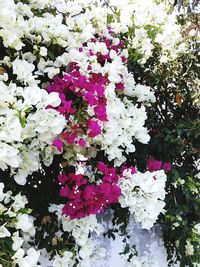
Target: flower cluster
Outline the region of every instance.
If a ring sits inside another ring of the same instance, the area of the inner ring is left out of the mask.
[[[107,154],[110,161],[115,159],[115,164],[118,165],[125,161],[122,147],[124,147],[127,154],[136,150],[132,143],[134,138],[143,143],[149,142],[149,136],[144,125],[147,118],[145,108],[142,104],[140,107],[123,95],[127,95],[138,102],[147,103],[154,102],[155,98],[149,87],[135,83],[133,75],[129,73],[126,64],[128,55],[126,49],[123,49],[124,42],[115,37],[113,30],[109,28],[107,37],[98,36],[78,49],[72,49],[66,57],[69,64],[63,78],[55,77],[53,82],[47,88],[47,92],[59,92],[62,103],[57,109],[60,113],[65,115],[68,120],[67,131],[64,131],[61,136],[68,145],[78,145],[82,147],[95,147],[100,145],[102,150]],[[73,150],[71,154],[68,152],[64,154],[65,158],[69,155],[73,155]],[[60,144],[64,145],[62,140],[57,143],[60,150]]]
[[[120,5],[121,11],[126,16],[132,17],[132,24],[130,24],[131,29],[133,30],[133,34],[128,37],[130,50],[134,49],[134,57],[143,65],[149,58],[153,56],[153,50],[160,46],[160,53],[159,55],[160,61],[165,62],[172,58],[175,58],[179,52],[183,51],[185,47],[182,43],[181,28],[177,23],[177,12],[172,12],[171,15],[165,2],[156,3],[158,2],[152,0],[148,0],[145,4],[138,0],[134,0],[132,4]],[[129,9],[129,13],[125,11]],[[130,10],[132,11],[130,14]]]
[[[186,257],[190,257],[192,262],[195,265],[193,266],[197,266],[199,265],[199,261],[198,264],[195,259],[199,257],[200,241],[200,223],[196,223],[193,227],[191,232],[189,234],[188,238],[186,239],[185,248],[185,253]]]
[[[117,184],[119,177],[116,173],[116,168],[108,168],[103,162],[99,162],[97,169],[103,174],[100,184],[92,184],[88,182],[88,179],[81,174],[77,174],[71,173],[67,175],[63,174],[58,177],[59,181],[63,186],[60,191],[60,195],[67,198],[67,203],[63,209],[63,213],[70,217],[72,219],[79,219],[94,214],[94,215],[102,211],[111,204],[117,203],[118,199],[121,194],[121,190]]]
[[[26,177],[39,169],[39,166],[42,158],[44,163],[48,165],[52,162],[53,156],[55,152],[51,146],[54,139],[62,130],[65,124],[65,120],[63,116],[59,114],[56,110],[46,108],[50,105],[54,107],[60,104],[60,100],[57,93],[48,94],[46,91],[36,87],[20,87],[13,83],[7,85],[3,82],[0,82],[0,152],[0,169],[5,170],[10,166],[11,173],[18,184],[23,185],[26,183]]]
[[[61,100],[61,104],[57,107],[57,111],[64,115],[67,121],[67,128],[61,135],[62,138],[68,146],[71,145],[76,144],[82,147],[86,147],[89,138],[93,138],[101,133],[101,127],[99,121],[107,121],[106,108],[106,99],[104,95],[105,91],[104,84],[106,83],[106,79],[100,75],[94,73],[89,80],[85,75],[81,75],[80,72],[73,69],[69,74],[65,74],[63,78],[55,77],[53,83],[48,86],[47,91],[50,92],[58,92]],[[94,111],[94,116],[90,116],[86,111],[88,105]],[[55,144],[59,151],[59,147]],[[60,144],[57,140],[58,146]],[[63,144],[62,140],[59,141]]]
[[[0,182],[0,219],[1,223],[0,228],[0,238],[1,250],[3,247],[6,251],[1,251],[0,263],[5,264],[3,263],[8,262],[14,266],[24,267],[23,266],[33,267],[40,266],[37,263],[39,259],[40,253],[41,252],[37,251],[29,245],[35,235],[34,219],[30,214],[29,216],[30,210],[25,207],[28,202],[25,196],[22,196],[20,192],[16,195],[12,195],[11,191],[4,192],[4,184]]]
[[[151,172],[148,171],[144,173],[134,172],[130,169],[126,169],[128,170],[124,170],[121,178],[119,181],[119,185],[121,189],[122,194],[119,199],[120,204],[124,208],[129,208],[130,212],[135,214],[134,215],[136,222],[140,222],[142,224],[142,228],[149,229],[153,226],[157,219],[159,214],[162,212],[165,205],[164,199],[165,197],[165,188],[166,176],[163,170]]]
[[[94,259],[99,259],[104,257],[106,253],[104,248],[95,246],[94,243],[90,237],[91,233],[95,233],[99,235],[103,233],[104,229],[102,224],[98,223],[95,215],[91,215],[84,218],[71,220],[69,216],[63,216],[62,211],[64,207],[63,205],[59,205],[51,204],[48,210],[52,213],[55,212],[59,223],[62,227],[62,233],[59,231],[58,236],[64,233],[68,233],[74,238],[76,245],[76,256],[69,251],[65,251],[63,255],[55,255],[53,263],[53,267],[60,267],[64,265],[70,267],[74,266],[76,260],[78,260],[78,267],[85,267],[83,266],[91,267],[91,261]]]

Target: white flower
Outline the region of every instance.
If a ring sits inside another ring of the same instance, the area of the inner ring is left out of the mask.
[[[79,252],[80,257],[83,259],[88,258],[92,255],[94,247],[94,245],[92,241],[93,240],[88,240],[86,244],[83,245],[85,246],[82,246]]]
[[[142,102],[146,104],[152,103],[156,101],[154,94],[149,86],[147,86],[140,84],[135,84],[135,82],[132,74],[128,74],[128,75],[124,77],[124,81],[126,86],[125,85],[125,89],[124,93],[129,96],[138,98],[137,99],[137,101]]]
[[[46,68],[46,71],[48,72],[48,76],[50,79],[54,79],[52,78],[57,75],[60,71],[60,69],[59,68],[49,67],[50,68]]]
[[[80,246],[84,246],[87,242],[89,238],[89,233],[94,232],[98,235],[102,233],[104,230],[103,226],[99,223],[98,223],[95,215],[91,215],[81,219],[77,219],[71,220],[67,215],[67,217],[62,215],[62,211],[63,205],[59,205],[51,204],[49,208],[49,212],[55,212],[58,218],[58,220],[62,225],[64,232],[71,232],[73,237],[75,238],[76,243]]]
[[[10,167],[11,171],[11,175],[13,175],[16,182],[21,185],[25,185],[27,176],[38,170],[42,159],[47,164],[51,163],[56,150],[52,148],[52,144],[57,135],[61,133],[66,124],[65,118],[55,110],[47,107],[49,106],[56,107],[60,104],[61,101],[58,93],[54,93],[48,94],[46,90],[41,89],[37,86],[17,87],[16,84],[10,83],[8,86],[2,82],[0,82],[0,168],[4,170]]]
[[[119,74],[115,73],[113,73],[109,75],[108,78],[110,82],[116,83],[120,83],[121,82],[121,78]]]
[[[45,104],[45,106],[49,106],[56,107],[60,105],[61,101],[61,100],[58,93],[54,92],[53,92],[49,94],[46,93],[45,98],[44,106]]]
[[[41,47],[40,50],[40,55],[45,57],[46,55],[47,57],[47,48],[45,47]]]
[[[14,204],[13,202],[12,206],[15,212],[20,211],[18,210],[23,209],[28,202],[26,197],[21,195],[21,193],[17,194],[14,198]]]
[[[8,30],[10,29],[1,29],[0,31],[0,35],[3,39],[3,43],[5,47],[11,47],[17,50],[21,50],[24,45],[24,44],[20,39],[22,34],[19,32],[13,30],[15,29]]]
[[[11,235],[11,234],[7,229],[5,226],[7,224],[3,224],[5,225],[0,226],[0,238],[10,237]]]
[[[4,114],[1,114],[5,116],[4,118],[2,115],[1,119],[0,134],[0,140],[5,140],[8,142],[17,141],[21,141],[22,137],[22,127],[18,116],[16,112],[16,111],[9,109]]]
[[[7,169],[7,166],[10,166],[14,168],[18,168],[21,162],[21,159],[19,155],[19,151],[15,148],[7,144],[3,143],[0,142],[0,168],[3,170]]]
[[[192,244],[187,240],[186,243],[185,248],[185,252],[186,256],[190,256],[194,255],[194,248]]]
[[[12,259],[15,259],[13,260],[18,259],[22,259],[25,253],[23,249],[21,248],[19,248],[16,253],[12,256]]]
[[[32,114],[30,114],[27,119],[27,126],[25,130],[28,132],[26,133],[33,136],[38,136],[37,138],[41,141],[45,142],[48,144],[52,144],[53,137],[54,139],[56,135],[61,133],[63,129],[66,124],[65,119],[62,115],[59,115],[57,111],[53,109],[41,109]]]
[[[53,266],[54,267],[73,267],[75,263],[75,260],[73,258],[73,253],[68,251],[65,251],[63,254],[63,256],[57,255],[54,257]]]
[[[28,255],[26,256],[25,257],[25,252],[24,250],[20,248],[15,254],[12,258],[14,261],[14,263],[18,264],[19,267],[33,267],[40,266],[37,264],[39,259],[40,253],[41,252],[37,251],[33,248],[28,249],[26,254]]]
[[[7,73],[3,73],[5,74],[0,74],[0,81],[8,81],[8,77],[9,78]]]
[[[68,232],[72,232],[72,234],[75,239],[77,244],[81,246],[84,246],[86,243],[89,237],[89,233],[94,231],[98,235],[103,232],[103,226],[97,222],[96,216],[92,215],[89,216],[81,219],[76,219],[72,221],[69,217],[64,217],[63,215],[62,220],[63,230]]]
[[[196,178],[200,180],[200,172],[194,176],[196,177]]]
[[[196,234],[200,235],[200,223],[199,223],[194,226],[194,230]]]
[[[135,132],[135,138],[139,140],[138,141],[144,144],[146,144],[150,141],[150,137],[146,131],[145,127],[144,129],[139,130]]]
[[[19,169],[17,173],[17,174],[14,175],[14,179],[17,184],[21,185],[25,185],[26,183],[26,179],[28,175],[28,173],[20,169]]]
[[[19,237],[19,231],[17,231],[13,233],[12,237],[13,245],[12,243],[12,248],[14,251],[18,251],[22,245],[24,241],[22,237]]]
[[[35,82],[34,78],[38,76],[33,76],[33,72],[35,68],[35,66],[31,63],[27,62],[29,61],[18,59],[17,57],[12,63],[13,69],[13,73],[17,75],[17,79],[27,84],[35,83]]]
[[[2,183],[0,183],[0,202],[2,202],[4,200],[5,196],[4,191],[3,193],[4,189],[4,184]]]
[[[19,214],[17,217],[17,222],[15,223],[16,229],[19,229],[26,233],[30,233],[28,234],[32,235],[34,227],[33,224],[33,217],[27,214]]]

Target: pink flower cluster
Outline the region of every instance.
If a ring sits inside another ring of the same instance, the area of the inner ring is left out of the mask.
[[[163,169],[163,170],[168,171],[169,171],[173,168],[172,167],[171,163],[168,162],[164,163],[161,161],[153,159],[148,159],[147,163],[147,167],[150,172],[152,172]]]
[[[74,70],[68,74],[65,74],[63,78],[57,77],[54,78],[53,83],[48,86],[47,91],[50,92],[58,92],[60,96],[61,101],[61,105],[58,107],[58,111],[65,116],[70,123],[70,115],[74,115],[75,120],[79,120],[79,124],[72,123],[70,129],[62,134],[62,138],[69,144],[77,143],[81,146],[85,146],[86,142],[83,141],[83,139],[79,138],[80,132],[93,138],[101,133],[101,128],[98,121],[107,121],[106,108],[106,99],[104,95],[105,89],[104,84],[108,80],[102,79],[101,75],[94,74],[88,79],[85,75],[81,75],[78,71]],[[93,107],[96,117],[91,117],[85,112],[87,105]],[[54,144],[59,150],[55,142]],[[81,114],[82,117],[78,116]]]
[[[96,214],[103,211],[108,205],[113,204],[118,202],[118,199],[121,194],[120,188],[117,184],[119,177],[116,172],[116,168],[108,168],[103,162],[99,162],[97,167],[98,171],[98,175],[103,175],[102,179],[100,184],[95,184],[89,183],[88,179],[81,174],[76,174],[72,173],[68,174],[62,174],[57,178],[63,187],[60,191],[60,196],[67,198],[67,202],[63,209],[63,214],[70,216],[71,219],[79,219],[88,216],[92,214]]]
[[[104,122],[108,121],[106,110],[106,104],[105,89],[109,82],[109,80],[106,74],[98,73],[92,70],[92,65],[88,65],[88,76],[81,74],[80,68],[76,62],[71,62],[67,69],[67,73],[65,73],[63,77],[56,76],[51,84],[47,88],[47,92],[58,92],[60,96],[61,102],[60,106],[57,109],[60,113],[64,115],[67,121],[67,129],[61,136],[61,140],[55,140],[53,146],[57,147],[58,151],[62,151],[62,147],[65,141],[68,144],[77,144],[82,147],[85,147],[87,143],[87,137],[94,138],[102,133],[101,124]],[[119,54],[125,43],[121,41],[116,45],[112,45],[112,40],[106,38],[98,37],[91,39],[91,43],[95,43],[97,42],[106,44],[108,54],[103,54],[99,52],[95,53],[87,47],[87,43],[82,46],[79,50],[79,53],[86,53],[88,59],[95,55],[98,61],[102,66],[107,62],[111,62],[110,51],[113,50],[120,55],[122,61],[125,63],[128,59],[123,55]],[[115,85],[117,91],[124,91],[124,84],[121,82]],[[93,116],[89,115],[87,110],[88,108],[93,109]],[[110,28],[110,34],[113,34],[112,30]]]

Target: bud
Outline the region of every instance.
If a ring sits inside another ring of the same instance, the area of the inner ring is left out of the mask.
[[[57,238],[55,237],[51,239],[53,240],[51,242],[52,246],[56,246],[57,244]]]
[[[41,224],[44,224],[45,225],[51,222],[51,220],[50,216],[44,216],[41,222]]]

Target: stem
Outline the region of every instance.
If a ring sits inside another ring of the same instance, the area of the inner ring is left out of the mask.
[[[6,260],[1,257],[0,256],[0,260],[4,262],[9,264],[13,264],[13,262],[11,261]]]

